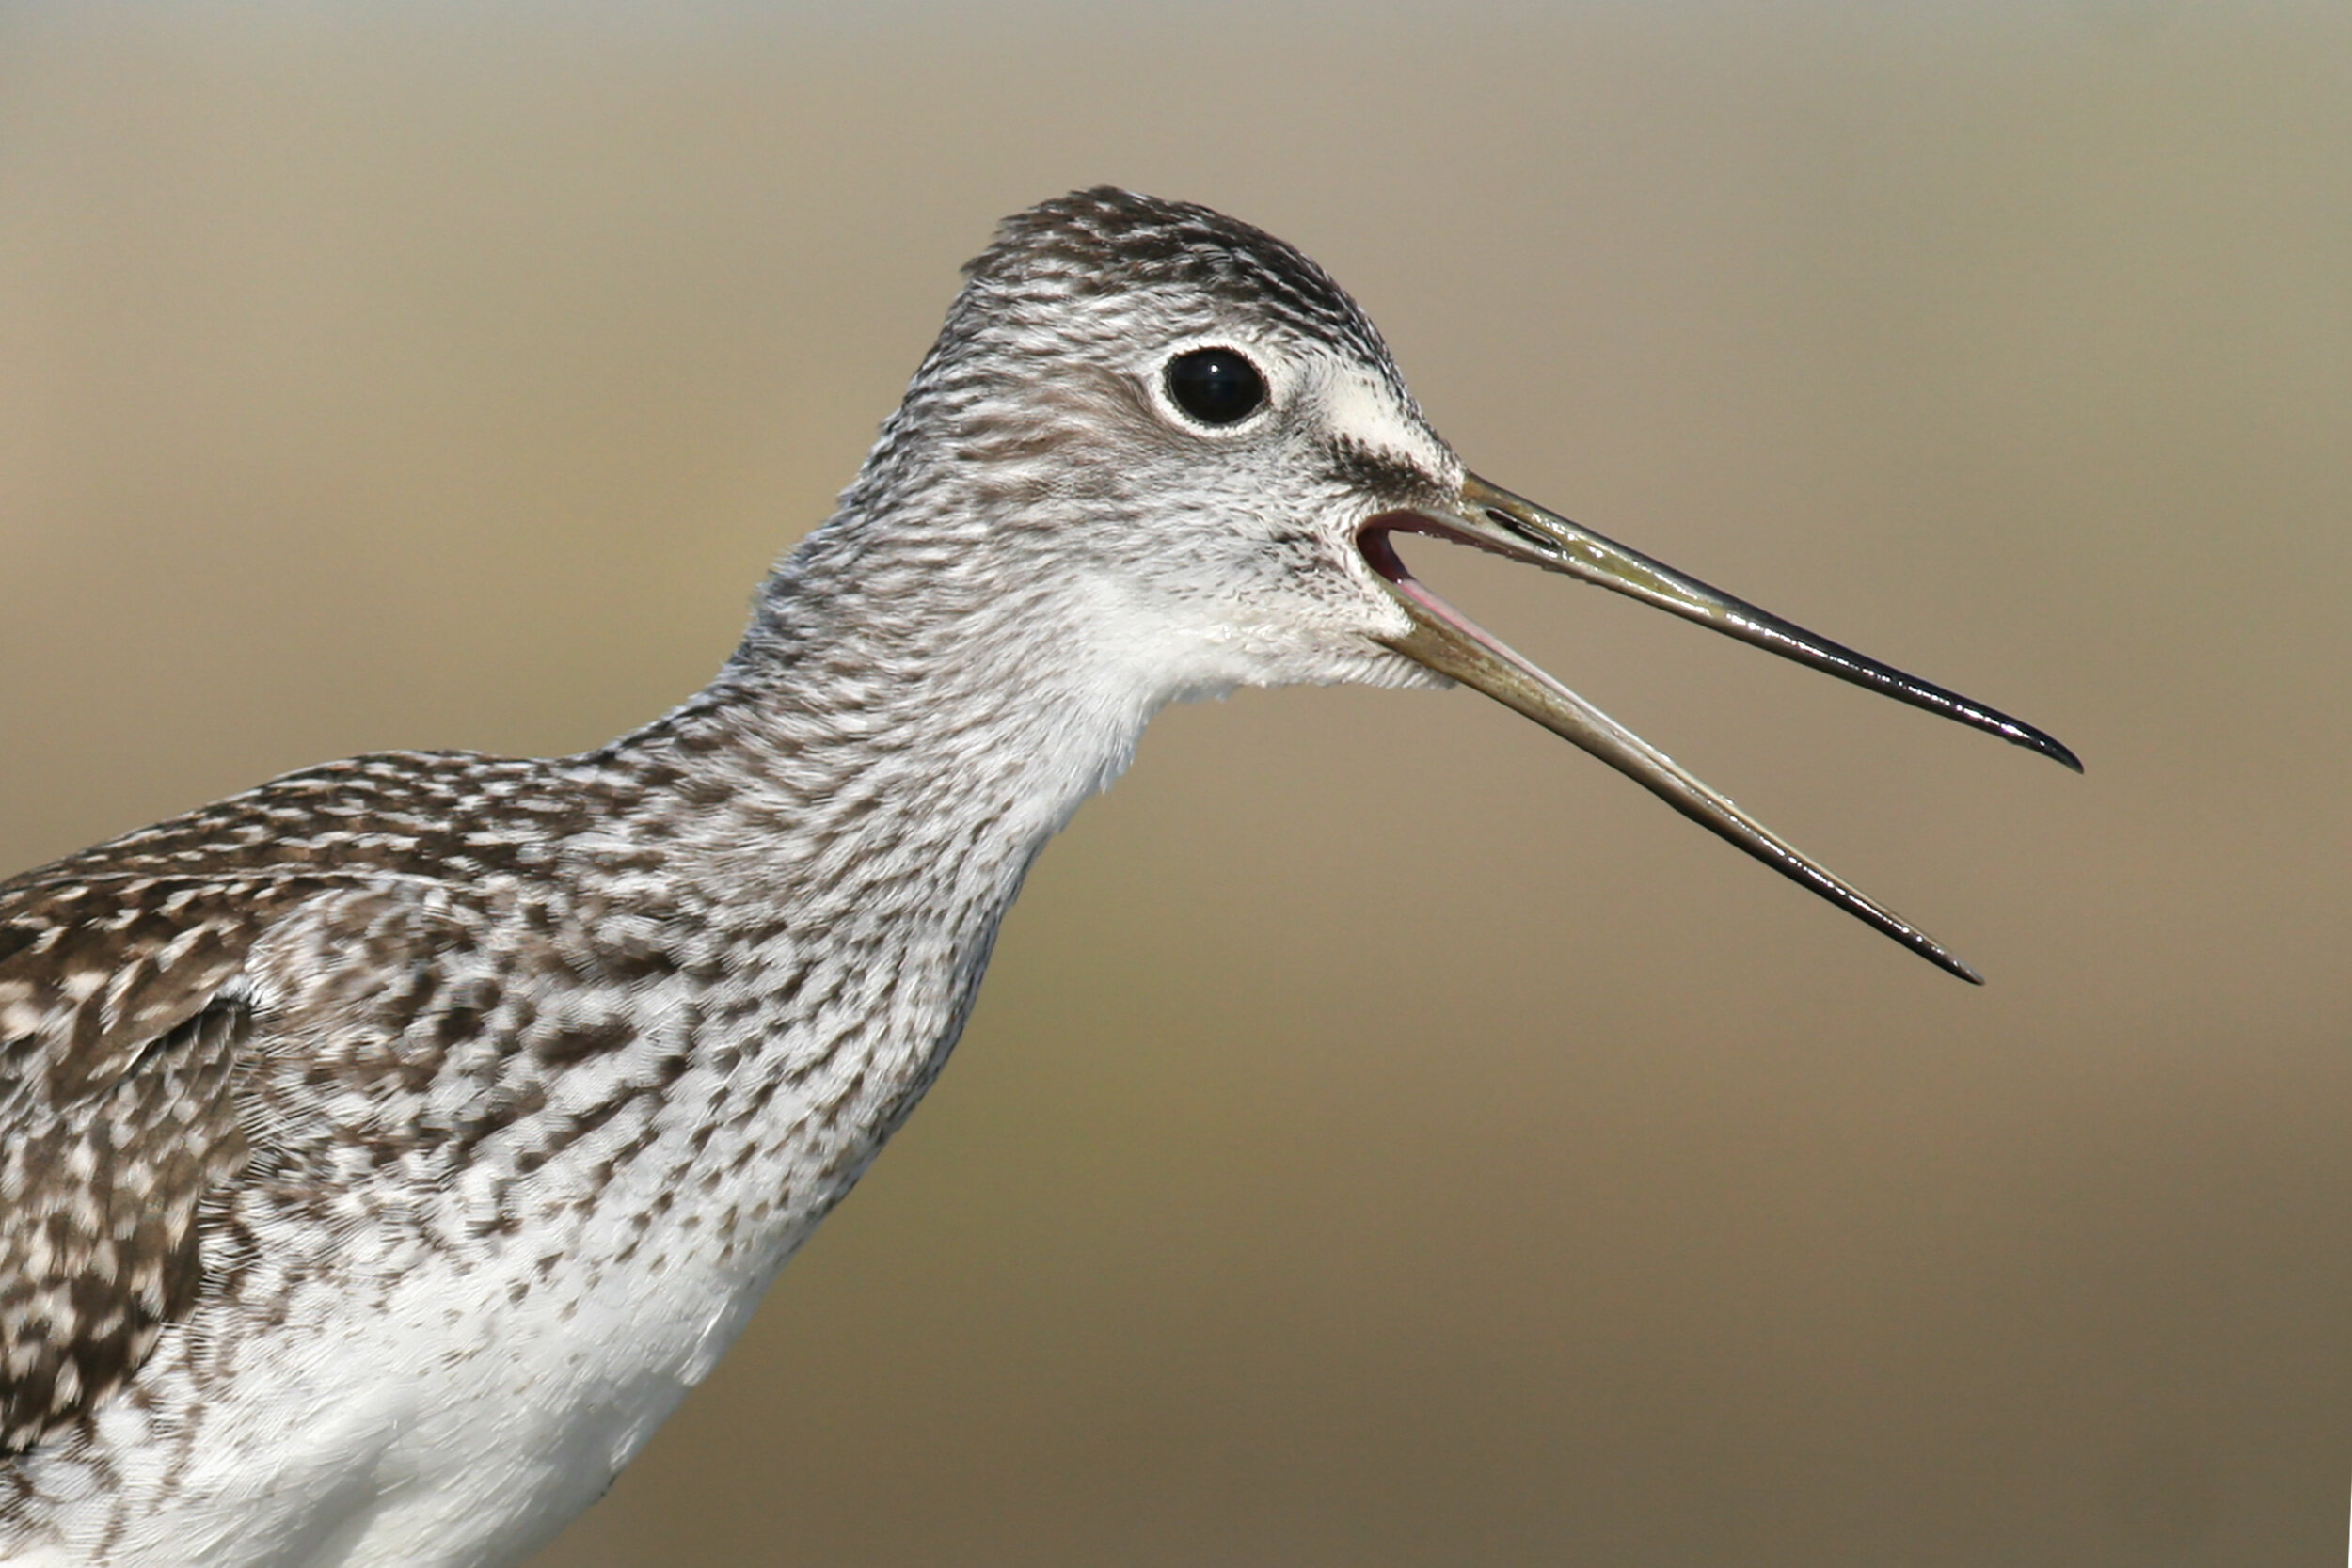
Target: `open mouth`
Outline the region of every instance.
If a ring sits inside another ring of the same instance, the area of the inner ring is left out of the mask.
[[[1367,563],[1388,585],[1412,622],[1409,631],[1386,642],[1391,649],[1494,698],[1598,756],[1701,825],[1955,975],[1981,985],[1981,976],[1919,928],[1852,887],[1464,615],[1411,574],[1393,546],[1393,534],[1410,532],[1461,544],[1607,587],[1814,668],[2037,751],[2079,772],[2082,767],[2071,751],[2041,730],[1818,636],[1472,476],[1466,476],[1458,507],[1381,513],[1360,527],[1357,543]]]
[[[1372,519],[1359,531],[1358,545],[1368,564],[1396,594],[1428,616],[1453,626],[1468,635],[1500,645],[1490,633],[1486,632],[1413,575],[1391,542],[1395,532],[1412,533],[1484,549],[1489,553],[1507,556],[1511,553],[1495,548],[1478,537],[1465,534],[1422,514],[1406,512],[1385,514]]]

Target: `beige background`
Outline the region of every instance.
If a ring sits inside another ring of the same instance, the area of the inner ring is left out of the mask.
[[[1216,203],[1302,244],[1382,322],[1434,420],[1483,472],[1819,629],[2049,725],[2089,759],[2088,779],[1575,586],[1472,559],[1427,562],[1481,618],[1984,968],[1989,990],[1959,986],[1735,855],[1569,748],[1470,694],[1255,693],[1163,720],[1132,775],[1050,851],[1015,915],[961,1060],[866,1183],[787,1273],[745,1340],[549,1565],[2296,1564],[2339,1561],[2352,1467],[2352,821],[2345,595],[2352,487],[2352,22],[2341,8],[1974,7],[1208,8],[1185,21],[902,4],[849,23],[775,6],[282,5],[0,5],[0,842],[19,866],[311,760],[387,745],[572,750],[647,718],[695,687],[725,652],[763,564],[826,513],[997,214],[1106,179]]]

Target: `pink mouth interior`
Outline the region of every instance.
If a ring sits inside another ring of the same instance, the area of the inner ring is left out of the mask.
[[[1473,535],[1457,532],[1419,513],[1398,512],[1376,516],[1359,530],[1357,543],[1368,564],[1404,596],[1431,616],[1490,649],[1507,653],[1502,644],[1412,575],[1391,542],[1393,533],[1407,532],[1486,549],[1492,553],[1502,554]]]

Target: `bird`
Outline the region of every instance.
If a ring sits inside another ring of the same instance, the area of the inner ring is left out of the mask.
[[[1467,546],[1609,589],[2079,768],[2044,732],[1812,634],[1477,477],[1435,432],[1366,313],[1299,249],[1207,207],[1103,186],[1047,200],[1002,222],[836,510],[765,579],[739,646],[706,688],[642,728],[581,754],[544,759],[399,751],[312,767],[13,877],[0,896],[0,1564],[482,1567],[522,1560],[593,1501],[733,1341],[780,1268],[866,1168],[940,1072],[972,1009],[998,925],[1047,839],[1126,768],[1147,721],[1168,703],[1276,685],[1471,686],[1598,756],[1712,832],[1956,976],[1979,978],[1938,942],[1834,875],[1459,612],[1406,567],[1401,538]]]

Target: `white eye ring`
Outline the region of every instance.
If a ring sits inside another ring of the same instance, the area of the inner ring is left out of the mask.
[[[1256,428],[1280,401],[1284,380],[1278,360],[1258,348],[1232,337],[1202,337],[1175,343],[1146,377],[1152,401],[1166,420],[1192,436],[1217,438]]]

